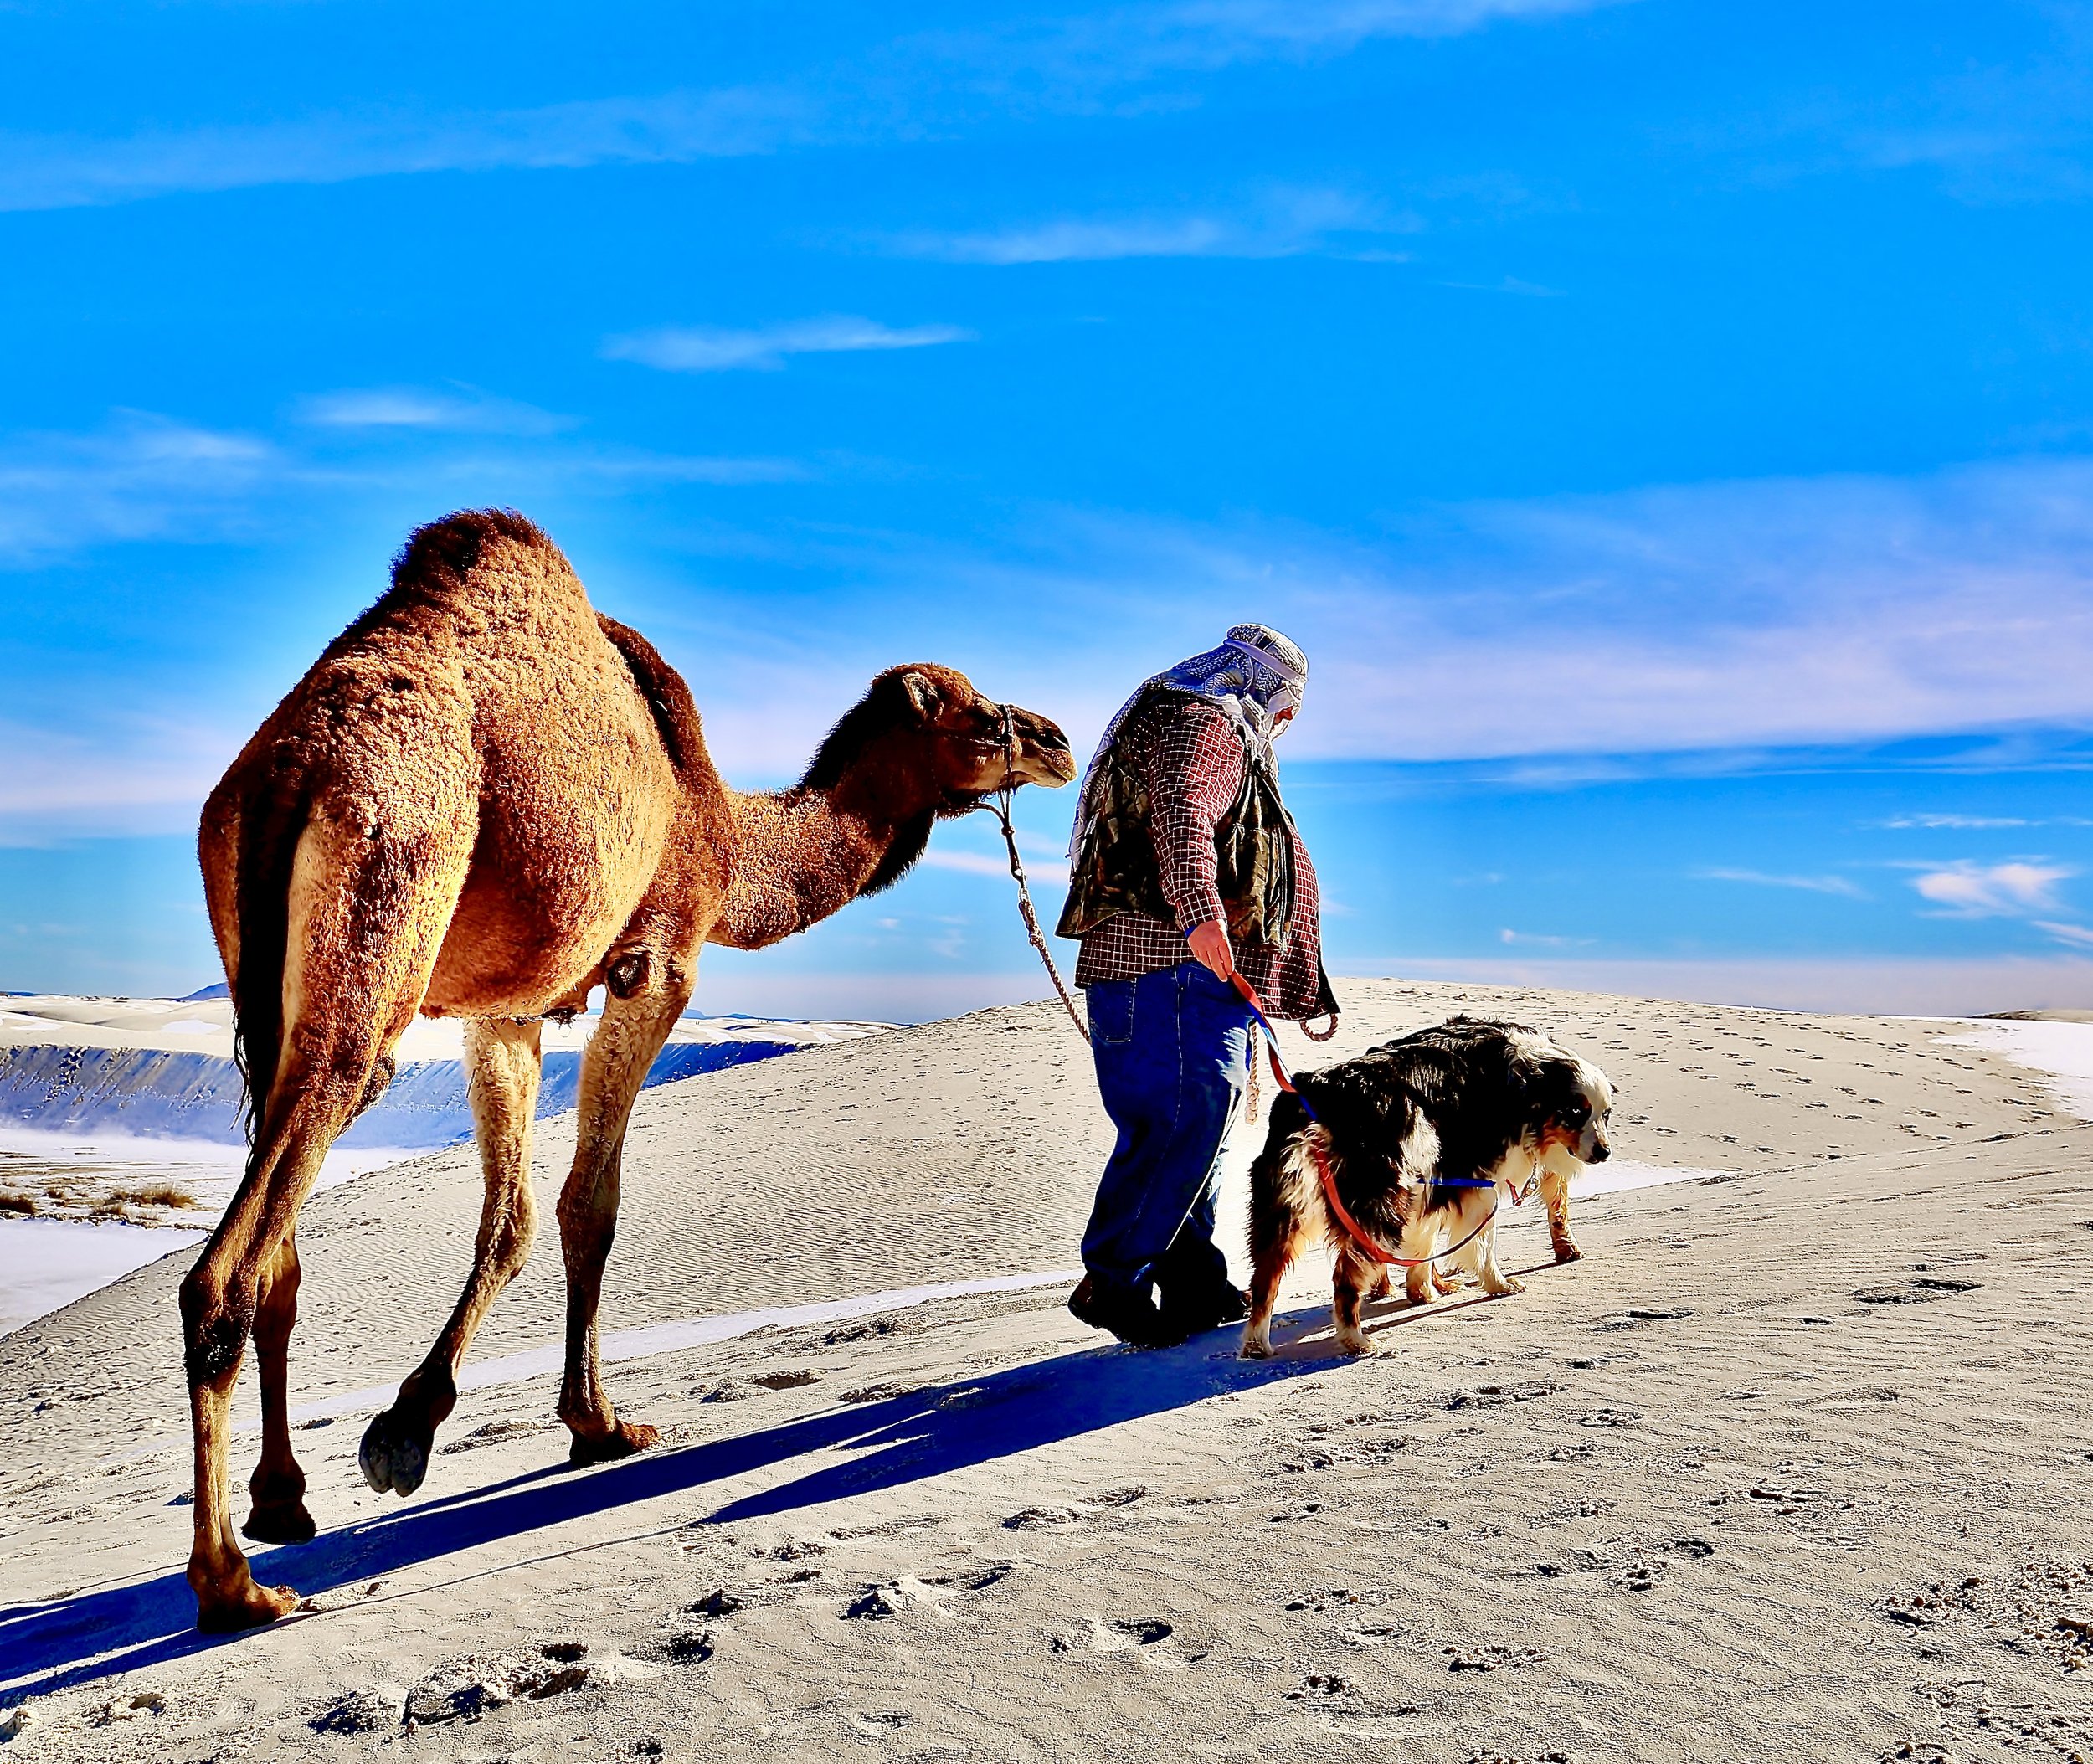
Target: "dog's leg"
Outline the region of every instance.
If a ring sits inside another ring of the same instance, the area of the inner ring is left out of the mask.
[[[1477,1252],[1476,1266],[1484,1290],[1491,1296],[1506,1296],[1523,1291],[1523,1283],[1514,1277],[1504,1273],[1497,1261],[1495,1252],[1495,1220],[1494,1216],[1489,1223],[1484,1227],[1472,1248]],[[1494,1207],[1496,1196],[1493,1193],[1489,1198]]]
[[[1363,1355],[1375,1352],[1375,1345],[1360,1327],[1360,1304],[1366,1290],[1374,1283],[1378,1268],[1348,1245],[1339,1254],[1335,1266],[1333,1313],[1337,1346],[1347,1355]]]
[[[1436,1263],[1417,1259],[1432,1256],[1437,1247],[1442,1227],[1442,1215],[1430,1212],[1412,1220],[1401,1234],[1398,1245],[1401,1256],[1414,1263],[1405,1269],[1404,1280],[1407,1297],[1412,1304],[1429,1304],[1437,1292],[1452,1289],[1448,1278],[1438,1272]]]
[[[1570,1176],[1544,1164],[1540,1175],[1539,1191],[1546,1205],[1550,1234],[1556,1262],[1565,1263],[1581,1259],[1583,1252],[1571,1234],[1569,1223]]]
[[[1450,1294],[1459,1289],[1460,1281],[1454,1273],[1442,1268],[1437,1263],[1431,1264],[1430,1278],[1432,1288],[1440,1295]]]
[[[1373,1301],[1387,1299],[1391,1293],[1393,1282],[1391,1265],[1383,1264],[1379,1266],[1377,1273],[1371,1286],[1365,1295],[1367,1300]]]
[[[1296,1206],[1297,1189],[1278,1162],[1267,1155],[1252,1167],[1250,1217],[1250,1247],[1252,1265],[1249,1311],[1240,1349],[1241,1357],[1255,1360],[1271,1356],[1270,1326],[1281,1281],[1301,1249],[1305,1235],[1305,1222]]]

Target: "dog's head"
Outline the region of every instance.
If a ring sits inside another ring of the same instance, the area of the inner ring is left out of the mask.
[[[1546,1043],[1535,1052],[1527,1088],[1530,1125],[1544,1162],[1572,1160],[1580,1165],[1602,1162],[1610,1156],[1610,1119],[1613,1100],[1610,1082],[1597,1067]]]

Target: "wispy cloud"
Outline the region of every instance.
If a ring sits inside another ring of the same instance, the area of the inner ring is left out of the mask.
[[[98,703],[79,705],[62,725],[28,726],[0,718],[0,746],[10,757],[0,773],[0,845],[37,844],[78,834],[151,833],[193,830],[197,806],[239,746],[240,734],[169,716],[110,711]]]
[[[1520,932],[1505,927],[1499,932],[1499,941],[1505,945],[1556,948],[1586,947],[1596,940],[1592,939]]]
[[[1992,817],[1948,813],[1935,814],[1916,814],[1896,818],[1880,823],[1885,828],[1895,830],[1985,830],[2025,828],[2035,824],[2026,820],[2012,817]]]
[[[888,246],[904,255],[996,265],[1155,257],[1273,258],[1322,253],[1388,259],[1399,256],[1376,242],[1391,234],[1417,231],[1423,223],[1413,213],[1390,210],[1386,205],[1334,189],[1283,189],[1259,193],[1232,208],[1206,212],[1140,213],[1101,217],[1058,218],[984,231],[899,235]]]
[[[1543,21],[1592,11],[1617,0],[1175,0],[1160,5],[1124,5],[1043,24],[1010,24],[908,39],[911,47],[935,48],[951,63],[972,69],[977,80],[1026,77],[1028,86],[1044,82],[1048,95],[1070,86],[1112,87],[1169,75],[1211,70],[1263,59],[1304,60],[1345,54],[1369,41],[1399,38],[1428,39],[1466,34],[1510,21]]]
[[[928,867],[969,874],[994,877],[1006,883],[1011,880],[1007,859],[962,851],[931,850],[926,852],[921,861]],[[1066,862],[1033,862],[1026,866],[1026,877],[1032,882],[1052,886],[1067,886],[1070,872]]]
[[[63,208],[270,185],[333,183],[376,177],[690,162],[854,141],[881,140],[1089,109],[1132,87],[1254,61],[1339,56],[1373,39],[1458,35],[1511,20],[1545,20],[1592,10],[1609,0],[1190,0],[1190,3],[1122,6],[1044,23],[1026,17],[896,38],[850,61],[815,62],[771,84],[587,98],[537,106],[430,113],[404,107],[330,113],[259,123],[213,123],[114,137],[0,133],[0,212]]]
[[[254,493],[281,468],[279,450],[259,437],[192,425],[148,413],[121,409],[99,430],[81,434],[24,434],[0,445],[0,563],[22,564],[86,543],[106,541],[216,539],[244,522]]]
[[[299,420],[310,425],[342,429],[413,430],[534,435],[551,434],[573,426],[573,420],[527,404],[493,396],[465,386],[441,393],[410,386],[341,390],[317,394],[302,400],[295,413]]]
[[[1921,897],[1957,917],[2025,917],[2058,911],[2060,903],[2054,896],[2054,885],[2076,873],[2070,867],[2036,862],[2013,861],[1990,864],[1962,861],[1924,872],[1913,879],[1912,886]]]
[[[2070,947],[2093,949],[2093,928],[2072,923],[2039,920],[2032,922],[2036,928]]]
[[[743,369],[775,371],[793,355],[912,349],[975,340],[973,332],[945,324],[896,328],[862,317],[835,316],[748,329],[709,327],[668,327],[614,337],[605,341],[601,352],[609,358],[634,361],[667,371],[699,373]]]
[[[0,135],[0,212],[121,203],[177,192],[208,192],[263,185],[338,183],[378,176],[674,162],[771,152],[820,135],[810,99],[784,90],[753,88],[576,101],[527,109],[455,112],[435,116],[399,111],[317,115],[289,121],[152,131],[118,139]]]
[[[1869,897],[1861,888],[1848,878],[1835,875],[1781,875],[1736,868],[1710,868],[1696,872],[1700,878],[1822,893],[1864,900]]]
[[[1603,495],[1442,506],[1390,517],[1381,536],[1362,539],[1278,525],[1206,526],[1083,513],[1054,517],[995,559],[947,560],[970,594],[995,588],[1067,609],[1072,625],[1107,610],[1118,640],[1171,655],[1208,640],[1216,618],[1267,618],[1304,644],[1315,666],[1294,749],[1316,757],[1450,759],[1680,751],[1885,739],[1923,733],[2093,722],[2093,460],[2035,459],[1984,464],[1905,479],[1851,476],[1719,482]],[[1521,682],[1546,713],[1511,712],[1478,681]]]
[[[392,394],[372,394],[372,404],[320,408],[357,422],[312,420],[307,435],[281,440],[209,428],[150,413],[120,410],[94,431],[0,435],[0,568],[19,568],[103,545],[152,541],[205,544],[257,537],[288,510],[348,491],[411,487],[422,497],[485,498],[490,482],[522,496],[547,486],[608,494],[647,484],[749,485],[800,481],[811,475],[805,464],[788,458],[671,454],[604,445],[578,445],[512,418],[505,444],[460,443],[447,436],[440,422],[419,423],[411,403],[387,404]],[[322,445],[331,434],[373,435],[396,444],[388,451],[342,455]],[[528,412],[532,408],[488,399],[496,413]]]

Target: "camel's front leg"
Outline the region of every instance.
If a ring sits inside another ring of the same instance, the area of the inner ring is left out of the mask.
[[[600,1380],[596,1322],[604,1272],[615,1234],[623,1144],[633,1104],[648,1071],[691,995],[693,964],[635,952],[612,961],[604,1015],[585,1052],[578,1099],[578,1139],[574,1162],[557,1206],[568,1283],[566,1365],[557,1413],[573,1432],[570,1460],[582,1464],[620,1458],[658,1443],[654,1427],[619,1420]]]
[[[422,1364],[404,1381],[393,1407],[370,1422],[361,1443],[358,1460],[367,1482],[377,1491],[411,1494],[424,1479],[435,1431],[455,1407],[457,1373],[477,1328],[494,1301],[525,1264],[536,1231],[536,1204],[530,1181],[531,1138],[542,1072],[542,1024],[537,1020],[474,1019],[465,1025],[465,1063],[486,1189],[472,1268],[455,1309]]]

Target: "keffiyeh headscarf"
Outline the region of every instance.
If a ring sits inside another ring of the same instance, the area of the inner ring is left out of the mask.
[[[1297,709],[1302,702],[1308,671],[1307,657],[1297,645],[1270,627],[1255,623],[1232,626],[1221,645],[1185,660],[1144,681],[1113,717],[1084,776],[1070,845],[1072,860],[1077,859],[1098,810],[1103,763],[1129,715],[1152,688],[1165,687],[1198,694],[1211,700],[1243,730],[1252,760],[1268,771],[1277,772],[1272,744],[1275,720],[1284,710]]]

